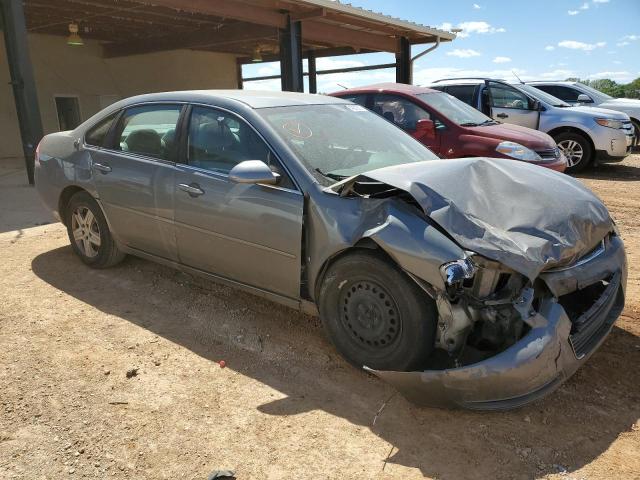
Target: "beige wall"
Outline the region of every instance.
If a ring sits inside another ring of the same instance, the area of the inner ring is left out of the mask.
[[[236,64],[233,55],[181,50],[103,60],[99,43],[85,40],[85,45],[81,47],[66,46],[65,37],[33,34],[28,37],[44,130],[48,133],[59,130],[54,95],[78,95],[81,115],[83,121],[101,109],[101,95],[103,103],[141,93],[173,90],[221,88],[236,88]],[[0,37],[0,133],[0,158],[23,155],[4,44]]]

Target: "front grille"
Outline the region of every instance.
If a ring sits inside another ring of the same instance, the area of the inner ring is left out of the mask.
[[[577,358],[580,359],[593,350],[606,335],[624,307],[624,298],[620,288],[621,274],[617,273],[603,280],[571,293],[560,297],[558,301],[564,308],[572,323],[571,333],[569,339],[572,347]]]
[[[535,152],[544,160],[555,160],[560,158],[560,149],[557,147],[554,148],[538,150]]]

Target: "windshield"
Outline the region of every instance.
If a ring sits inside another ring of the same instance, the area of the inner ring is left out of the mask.
[[[496,123],[490,118],[469,105],[446,93],[433,93],[422,93],[417,95],[421,100],[439,112],[453,122],[462,126],[475,126],[487,124],[492,124]]]
[[[383,118],[359,105],[349,104],[334,104],[330,105],[313,105],[267,108],[257,110],[294,152],[309,171],[322,184],[328,186],[340,180],[378,168],[435,159],[439,158],[416,140]]]
[[[611,99],[613,99],[613,97],[590,86],[586,85],[582,83],[579,83],[579,88],[588,92],[592,97],[599,98],[603,101]]]
[[[557,107],[570,107],[570,105],[560,99],[529,85],[519,84],[512,86],[524,92],[538,100],[548,104],[549,105]]]

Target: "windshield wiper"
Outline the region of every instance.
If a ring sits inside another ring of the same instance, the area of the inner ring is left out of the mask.
[[[317,172],[326,178],[333,180],[339,181],[344,179],[348,177],[346,176],[329,173],[327,173],[323,171],[319,168],[315,168],[316,173]]]
[[[470,127],[479,126],[480,124],[473,122],[464,122],[466,123],[461,123],[460,126],[466,127]]]
[[[499,123],[494,120],[489,119],[479,124],[479,126],[488,125],[494,125]]]

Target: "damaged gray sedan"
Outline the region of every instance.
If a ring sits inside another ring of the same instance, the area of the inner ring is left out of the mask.
[[[130,253],[247,290],[295,308],[320,315],[330,338],[346,359],[387,381],[416,404],[484,409],[516,408],[550,392],[570,376],[602,343],[623,308],[627,273],[624,246],[610,215],[600,200],[577,181],[565,175],[510,160],[478,158],[441,161],[424,146],[382,118],[360,106],[335,98],[312,95],[239,91],[196,91],[145,95],[117,102],[73,130],[47,135],[38,146],[35,183],[44,202],[67,227],[72,248],[85,264],[99,269],[113,265]]]

